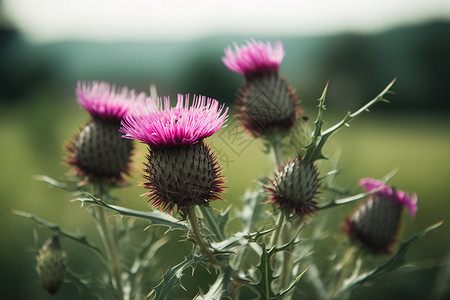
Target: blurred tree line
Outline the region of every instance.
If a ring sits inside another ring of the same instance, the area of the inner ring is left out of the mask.
[[[62,98],[73,97],[73,89],[77,80],[105,80],[146,92],[150,83],[155,83],[161,95],[174,95],[178,92],[204,94],[228,103],[233,100],[241,78],[224,67],[220,59],[223,55],[223,49],[235,41],[242,44],[248,37],[234,37],[220,36],[185,42],[126,42],[106,43],[67,41],[44,44],[33,44],[26,41],[12,28],[2,28],[0,32],[0,100],[5,106],[9,102],[18,102],[38,91],[53,91]],[[450,22],[436,21],[429,23],[399,28],[375,34],[363,35],[350,33],[333,36],[309,37],[254,37],[263,40],[282,40],[285,46],[286,56],[281,70],[289,79],[302,99],[312,100],[318,97],[326,81],[331,80],[330,97],[337,100],[328,104],[331,109],[339,104],[349,109],[357,107],[377,94],[392,78],[397,77],[398,81],[394,88],[396,95],[392,105],[381,107],[387,109],[442,111],[450,109],[450,102],[445,100],[450,91]]]

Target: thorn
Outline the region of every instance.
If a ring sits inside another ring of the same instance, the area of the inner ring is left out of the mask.
[[[146,298],[149,298],[155,293],[155,289],[153,289],[147,294]]]

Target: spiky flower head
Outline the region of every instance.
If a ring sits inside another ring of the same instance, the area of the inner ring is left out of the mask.
[[[165,210],[172,211],[175,207],[179,210],[195,205],[203,205],[213,200],[220,199],[220,194],[223,190],[223,183],[222,171],[214,154],[206,144],[203,139],[213,134],[223,127],[227,117],[228,107],[224,111],[224,106],[219,106],[217,100],[195,95],[192,105],[189,104],[189,94],[184,97],[179,93],[176,106],[171,109],[169,97],[164,98],[164,101],[151,99],[138,102],[125,117],[122,122],[121,132],[124,138],[140,140],[149,146],[144,178],[148,180],[143,186],[150,191],[147,194],[153,206]]]
[[[371,192],[375,191],[367,200],[360,205],[350,217],[345,220],[344,231],[348,236],[357,241],[365,247],[375,253],[381,253],[390,254],[392,245],[397,241],[401,222],[401,212],[405,206],[413,219],[417,210],[417,196],[414,192],[410,197],[403,191],[397,190],[387,185],[383,182],[370,178],[362,178],[359,183],[365,188],[366,192]]]
[[[317,208],[317,204],[316,200],[320,183],[319,174],[316,166],[312,163],[304,161],[301,157],[297,157],[297,158],[289,160],[286,164],[280,167],[276,173],[274,180],[271,181],[273,187],[266,187],[266,189],[271,195],[270,201],[277,204],[289,213],[292,211],[303,219],[304,217],[312,214]]]
[[[298,100],[296,94],[285,80],[277,75],[267,75],[269,76],[258,77],[251,80],[247,80],[239,91],[236,104],[238,114],[236,115],[243,125],[254,137],[260,137],[278,131],[287,131],[292,128],[296,120],[297,116],[301,111],[298,105]]]
[[[112,85],[106,82],[93,81],[92,83],[78,81],[76,92],[77,94],[79,104],[85,108],[90,113],[92,117],[107,120],[120,121],[127,112],[134,100],[145,97],[144,93],[138,94],[133,90],[129,91],[128,87],[124,87],[116,89],[115,85]]]
[[[144,101],[138,101],[132,108],[129,114],[123,119],[121,131],[124,138],[139,140],[153,147],[175,146],[177,145],[194,144],[211,135],[218,131],[224,124],[226,120],[228,108],[224,109],[223,105],[219,107],[218,101],[204,96],[194,96],[192,105],[189,104],[189,94],[184,98],[182,94],[178,94],[177,103],[174,108],[170,108],[170,97],[165,97],[163,101],[159,99],[156,101],[150,98]]]
[[[91,120],[80,129],[66,148],[71,153],[68,157],[68,164],[74,167],[76,174],[82,176],[87,176],[89,180],[96,179],[104,179],[108,181],[123,181],[123,174],[128,174],[130,168],[131,156],[133,148],[132,141],[122,139],[119,131],[120,125],[120,121],[134,102],[141,101],[147,97],[144,93],[137,95],[133,90],[129,91],[127,87],[123,87],[120,91],[108,83],[95,81],[91,83],[87,82],[78,82],[77,92],[78,102],[91,114]]]
[[[279,76],[279,68],[284,56],[284,50],[282,42],[276,42],[274,48],[268,41],[266,44],[252,40],[246,44],[240,47],[235,43],[233,52],[231,47],[225,48],[225,56],[221,59],[230,70],[243,74],[246,80],[238,95],[237,103],[238,117],[242,122],[244,127],[256,137],[259,137],[275,131],[286,131],[292,128],[297,116],[300,112],[297,96],[285,79]]]
[[[65,254],[62,249],[59,240],[58,236],[54,235],[52,238],[48,239],[41,249],[39,251],[37,258],[37,271],[40,277],[45,289],[51,294],[55,294],[58,290],[63,280],[65,271]]]
[[[222,59],[223,63],[231,70],[235,72],[240,73],[247,77],[251,77],[269,73],[274,73],[278,74],[279,68],[285,54],[283,44],[279,41],[275,43],[273,48],[271,42],[264,43],[260,41],[256,41],[252,39],[251,41],[247,41],[247,44],[240,47],[234,42],[234,52],[231,46],[225,49],[225,55]]]

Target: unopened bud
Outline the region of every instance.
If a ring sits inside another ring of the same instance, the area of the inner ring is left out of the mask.
[[[51,294],[55,294],[58,290],[63,280],[65,271],[65,255],[60,245],[58,236],[54,235],[52,238],[48,239],[41,249],[39,251],[37,258],[37,271],[40,277],[45,289]]]

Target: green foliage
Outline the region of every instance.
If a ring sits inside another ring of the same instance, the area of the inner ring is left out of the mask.
[[[306,153],[304,157],[304,160],[311,162],[321,159],[327,158],[322,154],[322,150],[325,144],[330,137],[340,129],[345,126],[348,127],[350,122],[364,112],[369,110],[376,103],[381,101],[388,102],[384,97],[394,83],[395,79],[389,83],[383,91],[372,100],[358,110],[352,113],[348,112],[346,116],[339,122],[333,126],[325,130],[321,130],[324,124],[324,118],[323,114],[326,109],[325,104],[326,95],[328,87],[328,83],[323,92],[321,97],[319,98],[318,113],[315,123],[315,129],[312,138],[311,142],[306,148]]]
[[[273,281],[279,277],[274,275],[274,270],[272,266],[272,257],[277,253],[284,251],[288,251],[295,245],[300,242],[296,240],[296,236],[295,238],[281,247],[274,247],[268,250],[264,242],[258,245],[261,253],[260,257],[260,261],[257,267],[261,276],[261,280],[257,283],[253,285],[257,288],[261,295],[262,299],[273,300],[278,299],[282,299],[288,292],[292,290],[299,281],[302,276],[306,271],[306,270],[299,274],[293,282],[285,289],[279,291],[275,293],[273,290]],[[284,270],[285,272],[289,272],[289,270]]]
[[[63,190],[70,192],[93,217],[99,228],[98,232],[103,242],[103,248],[88,240],[86,236],[74,234],[31,214],[18,211],[14,212],[82,245],[99,256],[104,264],[102,270],[96,270],[96,274],[77,274],[69,268],[65,280],[72,283],[84,297],[98,299],[170,299],[177,292],[176,287],[183,288],[183,276],[200,266],[210,271],[215,280],[207,291],[198,293],[195,299],[244,299],[246,289],[256,293],[260,299],[288,299],[298,296],[297,292],[305,287],[308,282],[301,279],[305,273],[320,297],[337,299],[348,295],[350,291],[385,274],[396,271],[406,264],[406,253],[415,242],[440,225],[436,224],[415,235],[405,243],[401,244],[396,254],[385,262],[367,271],[363,259],[352,253],[353,246],[336,242],[330,246],[334,255],[320,253],[322,244],[328,243],[333,239],[342,239],[342,235],[336,237],[328,232],[333,220],[324,210],[341,207],[368,197],[377,192],[351,194],[336,187],[332,181],[338,170],[332,170],[326,174],[329,178],[324,188],[328,191],[322,199],[329,199],[319,206],[312,222],[307,227],[303,223],[309,220],[290,213],[286,219],[283,210],[264,205],[268,195],[262,186],[267,186],[268,179],[261,179],[254,190],[248,190],[242,199],[242,210],[229,208],[219,212],[206,205],[184,211],[182,220],[158,211],[140,211],[117,205],[120,200],[115,198],[109,193],[112,188],[122,188],[97,182],[81,187],[75,180],[58,181],[46,176],[39,176],[35,178]],[[395,79],[376,97],[358,110],[347,114],[341,121],[324,130],[325,101],[328,84],[319,100],[318,112],[312,133],[304,120],[298,120],[289,141],[290,145],[294,146],[296,155],[302,155],[306,161],[313,162],[326,158],[322,151],[332,135],[378,102],[385,101],[384,97],[393,84]],[[194,244],[191,253],[180,263],[167,269],[160,279],[158,271],[164,263],[165,250],[178,235],[171,231],[182,234],[182,242],[190,241]],[[267,154],[275,156],[274,166],[282,165],[286,152],[285,136],[273,135],[266,142]],[[394,174],[388,174],[383,180],[387,182]],[[103,210],[108,212],[109,218],[100,215]],[[330,265],[324,267],[324,261]]]
[[[151,291],[149,295],[152,299],[156,300],[160,300],[165,299],[171,295],[175,287],[183,287],[181,280],[183,276],[186,269],[192,269],[193,272],[197,266],[201,265],[207,268],[208,266],[207,262],[205,259],[204,255],[199,255],[192,252],[189,256],[185,258],[182,262],[175,266],[171,268],[164,274],[161,282]]]

